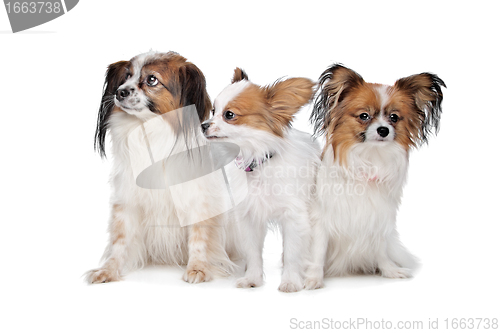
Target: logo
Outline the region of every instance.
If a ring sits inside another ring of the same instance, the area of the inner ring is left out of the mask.
[[[79,0],[37,1],[22,1],[4,0],[5,6],[13,33],[29,29],[40,25],[55,19],[65,14],[76,6]]]
[[[171,214],[177,215],[180,226],[192,225],[230,211],[247,197],[248,191],[246,173],[237,167],[234,160],[240,152],[240,148],[235,144],[227,142],[208,143],[200,137],[201,133],[201,126],[195,106],[191,105],[165,114],[152,117],[130,132],[127,136],[127,148],[131,170],[137,186],[147,191],[143,195],[150,195],[160,198],[168,196],[173,203],[173,210]]]

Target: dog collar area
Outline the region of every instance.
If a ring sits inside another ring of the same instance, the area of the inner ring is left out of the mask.
[[[274,153],[266,153],[265,157],[261,159],[255,160],[257,159],[253,159],[249,165],[246,164],[242,156],[238,155],[234,161],[235,161],[236,166],[240,169],[244,170],[246,172],[252,172],[254,169],[268,160],[273,157]]]

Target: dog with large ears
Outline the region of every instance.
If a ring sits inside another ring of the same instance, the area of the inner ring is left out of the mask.
[[[312,206],[311,219],[313,224],[312,263],[308,269],[305,285],[309,290],[323,287],[323,277],[356,273],[379,274],[389,278],[410,278],[418,261],[401,242],[396,227],[396,218],[408,172],[409,152],[414,148],[426,143],[432,130],[438,131],[441,114],[442,89],[446,84],[437,76],[430,73],[423,73],[399,79],[392,86],[365,82],[358,73],[337,63],[324,71],[319,80],[320,88],[311,117],[317,135],[324,132],[326,141],[322,155],[322,162],[317,175],[315,199]]]
[[[208,281],[218,274],[224,275],[233,267],[226,254],[220,219],[211,212],[212,196],[209,183],[189,182],[175,193],[168,189],[146,188],[139,186],[138,175],[149,166],[171,154],[175,147],[185,149],[202,139],[198,124],[209,116],[211,102],[206,90],[205,78],[200,69],[175,52],[149,52],[137,56],[128,61],[121,61],[110,65],[107,72],[95,135],[94,148],[105,157],[106,133],[111,135],[113,159],[111,179],[113,193],[111,197],[111,217],[109,221],[109,243],[103,257],[102,267],[87,272],[86,276],[88,283],[102,283],[120,280],[128,271],[149,264],[164,264],[187,265],[183,280],[192,283]],[[197,223],[182,226],[182,221],[190,218],[197,213]],[[201,203],[201,210],[189,209],[191,203]],[[189,112],[194,105],[197,111]]]
[[[313,96],[313,82],[305,78],[293,78],[277,81],[270,85],[261,87],[249,81],[245,72],[237,67],[231,84],[219,94],[214,103],[213,117],[202,124],[204,135],[210,142],[229,142],[237,144],[240,148],[240,153],[235,161],[237,172],[246,173],[249,193],[246,199],[236,206],[234,213],[235,221],[229,224],[229,240],[235,244],[236,250],[242,257],[246,264],[245,276],[237,280],[237,286],[242,288],[257,287],[263,284],[263,266],[262,251],[268,226],[276,224],[283,233],[283,267],[282,278],[279,290],[283,292],[296,292],[303,288],[303,273],[307,258],[307,248],[310,232],[308,209],[316,168],[319,163],[319,147],[312,139],[310,135],[291,128],[291,124],[295,115]]]

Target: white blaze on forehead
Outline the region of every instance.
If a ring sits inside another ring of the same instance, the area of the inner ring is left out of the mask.
[[[242,80],[237,82],[226,87],[217,97],[214,102],[215,113],[223,110],[228,103],[234,99],[244,90],[252,83],[246,80]]]
[[[139,56],[132,62],[133,70],[134,75],[133,75],[132,79],[136,79],[133,81],[137,81],[140,79],[141,71],[147,57],[147,55],[145,54],[143,54]]]
[[[390,97],[388,92],[389,86],[385,85],[381,85],[376,87],[376,90],[379,96],[380,102],[381,112],[385,111],[385,108],[387,105]]]
[[[376,120],[373,124],[373,126],[377,128],[381,126],[387,127],[389,128],[391,127],[389,123],[388,123],[386,119],[387,113],[386,115],[387,110],[385,110],[386,107],[389,101],[390,96],[389,95],[389,89],[390,87],[386,85],[381,85],[376,88],[376,89],[379,96],[381,111],[380,115],[378,116]]]
[[[159,59],[165,54],[160,52],[154,51],[151,51],[138,55],[131,59],[131,62],[134,74],[126,82],[127,86],[132,85],[138,84],[141,77],[142,68],[143,68],[145,64],[155,59]],[[122,86],[126,86],[125,84]]]
[[[118,88],[122,89],[127,88],[132,88],[138,84],[140,79],[141,74],[141,70],[144,65],[148,59],[156,53],[157,52],[147,52],[149,53],[144,53],[137,56],[132,59],[131,60],[132,68],[134,73],[131,77],[126,80],[127,81]]]
[[[146,62],[153,58],[155,58],[158,54],[158,52],[152,51],[145,53],[139,55],[135,57],[132,61],[133,70],[134,74],[132,78],[133,82],[137,81],[140,79],[141,73],[142,68]]]

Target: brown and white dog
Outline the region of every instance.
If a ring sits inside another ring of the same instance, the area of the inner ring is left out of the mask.
[[[322,161],[316,180],[316,197],[311,208],[311,218],[313,223],[312,264],[308,270],[305,285],[309,290],[323,287],[323,277],[356,273],[379,274],[389,278],[410,278],[418,261],[401,243],[396,227],[396,218],[408,172],[409,154],[412,149],[426,143],[431,132],[439,129],[444,82],[435,74],[423,73],[399,79],[391,86],[366,82],[358,73],[339,64],[335,64],[323,72],[319,81],[319,91],[311,117],[317,134],[324,133],[326,141],[322,155]]]
[[[86,276],[89,283],[102,283],[120,280],[125,273],[149,263],[187,265],[183,280],[192,283],[208,281],[217,273],[226,273],[232,265],[225,253],[220,219],[210,212],[213,206],[208,184],[201,182],[190,182],[178,191],[139,186],[138,174],[149,165],[172,152],[172,138],[187,145],[197,140],[200,122],[208,118],[211,106],[203,73],[193,64],[177,53],[148,52],[137,56],[128,61],[121,61],[110,65],[107,72],[95,137],[95,149],[105,156],[105,142],[107,131],[111,135],[113,158],[111,180],[113,191],[111,199],[111,218],[109,222],[109,244],[103,256],[104,264],[98,269],[89,271]],[[194,105],[196,109],[194,120],[189,118],[183,108]],[[201,222],[183,225],[182,221],[194,219]],[[190,203],[197,204],[200,209],[190,209]]]
[[[236,284],[241,288],[259,287],[264,283],[263,261],[262,254],[266,233],[269,225],[275,225],[281,230],[283,237],[283,269],[281,283],[278,289],[283,292],[297,292],[303,288],[303,273],[307,260],[307,248],[310,232],[308,209],[310,203],[316,169],[319,164],[319,147],[309,134],[298,131],[290,126],[296,114],[312,98],[314,83],[307,78],[291,78],[284,80],[278,80],[269,86],[260,86],[250,82],[245,72],[238,68],[234,72],[232,83],[221,92],[215,100],[213,117],[202,124],[205,137],[212,143],[229,142],[240,146],[240,153],[235,160],[239,173],[244,175],[245,183],[234,181],[235,188],[244,188],[248,183],[248,196],[234,209],[235,221],[228,226],[228,242],[232,241],[236,246],[236,252],[242,256],[246,265],[245,276],[239,279]]]

